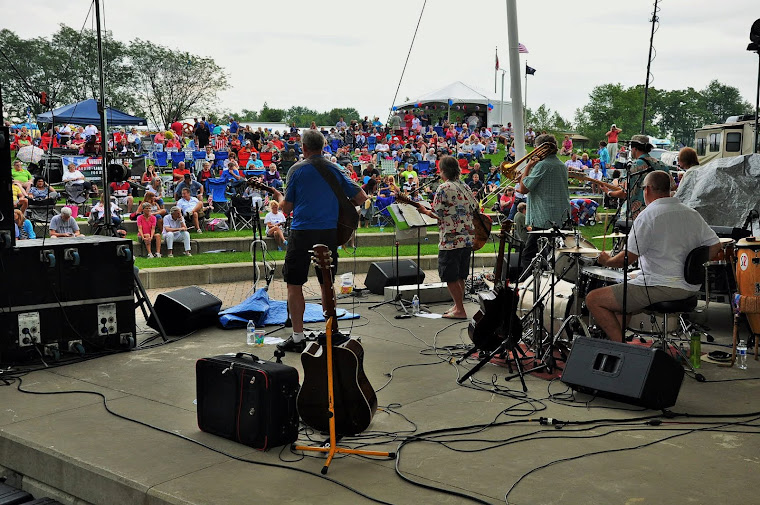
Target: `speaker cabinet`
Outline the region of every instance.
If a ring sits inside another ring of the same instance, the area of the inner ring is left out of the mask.
[[[197,286],[191,286],[166,293],[159,294],[154,303],[154,310],[168,335],[183,335],[200,328],[216,325],[218,314],[221,309],[222,301],[212,294]],[[147,324],[158,331],[158,326],[152,314]]]
[[[683,367],[667,353],[660,349],[584,337],[579,337],[574,340],[572,348],[560,380],[576,390],[602,397],[651,409],[658,410],[670,407],[676,403],[684,375]]]
[[[396,286],[398,278],[398,285],[409,285],[418,283],[418,271],[419,273],[419,282],[423,284],[425,277],[425,273],[411,260],[406,259],[398,261],[398,272],[396,269],[396,264],[395,260],[371,263],[365,281],[365,285],[371,293],[383,295],[385,286]]]

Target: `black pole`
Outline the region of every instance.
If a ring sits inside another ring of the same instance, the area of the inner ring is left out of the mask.
[[[97,30],[97,46],[100,94],[98,108],[101,119],[100,123],[101,137],[101,148],[102,188],[103,194],[102,201],[104,209],[104,229],[110,231],[112,235],[114,234],[110,204],[110,191],[107,172],[108,162],[108,141],[105,93],[105,83],[102,42],[100,10],[100,0],[95,0],[95,10]]]
[[[649,47],[649,53],[647,66],[647,70],[644,93],[643,114],[642,113],[641,135],[646,134],[645,130],[648,96],[649,81],[653,46],[653,40],[656,24],[658,22],[657,9],[658,0],[655,0],[654,5],[654,9],[651,20],[652,24]]]
[[[760,108],[760,46],[757,51],[757,53],[759,58],[758,63],[758,79],[756,99],[755,124],[755,133],[754,152],[756,153],[760,152],[759,149],[759,133],[758,129],[759,121],[758,112]]]

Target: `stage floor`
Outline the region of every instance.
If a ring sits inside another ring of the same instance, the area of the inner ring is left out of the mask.
[[[354,322],[352,334],[363,339],[366,375],[377,390],[390,381],[378,394],[380,407],[367,434],[344,440],[344,445],[370,444],[369,449],[396,451],[401,437],[431,430],[506,422],[486,429],[453,432],[441,438],[409,444],[401,451],[400,470],[412,480],[477,497],[483,503],[505,503],[505,493],[516,484],[509,496],[509,504],[716,504],[745,504],[751,501],[751,484],[760,474],[760,429],[732,424],[746,422],[758,427],[754,417],[676,418],[654,427],[636,419],[659,413],[576,393],[574,403],[550,397],[567,391],[562,382],[527,377],[528,393],[523,395],[518,380],[503,381],[508,370],[489,364],[475,376],[482,384],[460,386],[455,381],[473,365],[454,366],[451,356],[468,342],[466,321],[415,318],[395,321],[396,309],[388,305],[369,311],[370,302],[382,301],[380,296],[342,300],[340,305],[363,316]],[[243,330],[228,330],[203,329],[178,342],[24,375],[23,388],[39,392],[96,391],[106,395],[108,407],[117,414],[188,437],[226,453],[220,453],[108,413],[99,397],[79,393],[41,396],[19,393],[14,385],[0,387],[0,474],[40,496],[55,496],[66,504],[191,504],[196,505],[315,503],[359,504],[372,502],[320,476],[321,458],[291,453],[288,447],[262,452],[199,431],[196,424],[194,363],[201,357],[248,350]],[[703,364],[704,384],[686,377],[674,412],[702,416],[760,412],[760,380],[717,381],[760,376],[760,364],[750,358],[748,371]],[[414,486],[397,477],[393,461],[349,457],[334,460],[327,477],[384,502],[396,504],[471,503],[466,499]],[[727,305],[712,303],[708,311],[693,318],[710,326],[718,344],[729,344],[731,322]],[[239,302],[251,286],[243,282],[229,285],[203,286],[223,297],[226,306]],[[538,425],[539,416],[572,423],[560,428]],[[299,356],[289,352],[284,362],[301,370]],[[264,359],[271,359],[274,346],[253,349]],[[282,299],[284,286],[273,283],[271,298]],[[307,288],[307,297],[319,295],[314,282]],[[310,471],[308,475],[268,464]],[[441,314],[448,304],[431,307]],[[476,305],[469,303],[468,314],[476,312]],[[261,464],[251,464],[233,458],[245,458]],[[702,423],[715,420],[730,426]],[[288,336],[285,329],[272,336]],[[429,272],[429,283],[438,278]]]

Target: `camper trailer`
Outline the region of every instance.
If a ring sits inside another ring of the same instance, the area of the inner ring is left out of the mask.
[[[742,116],[730,116],[725,123],[708,125],[696,130],[695,137],[695,148],[701,165],[715,158],[732,157],[747,154],[752,154],[754,149],[755,135],[754,128],[755,124],[754,115],[746,115]]]

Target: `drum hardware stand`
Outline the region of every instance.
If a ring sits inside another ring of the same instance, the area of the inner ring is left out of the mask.
[[[578,286],[581,278],[580,276],[581,270],[580,266],[581,262],[581,253],[570,253],[570,255],[575,257],[575,262],[576,278],[578,280],[573,287],[572,291],[574,298],[574,309],[572,314],[565,318],[559,329],[553,338],[553,345],[556,345],[566,326],[567,326],[574,321],[578,323],[586,337],[590,338],[590,333],[588,327],[580,315],[580,300]],[[576,244],[580,243],[578,239],[579,234],[576,230]]]

